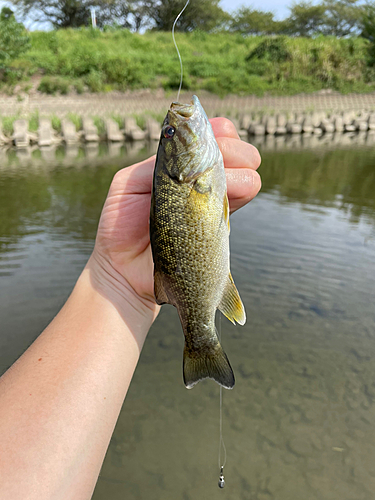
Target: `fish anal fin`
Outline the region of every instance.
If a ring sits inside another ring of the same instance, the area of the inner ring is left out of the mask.
[[[197,350],[192,349],[185,343],[183,359],[183,376],[185,385],[189,390],[200,381],[207,378],[213,379],[220,385],[227,389],[232,389],[235,383],[234,375],[227,356],[218,341],[215,346],[211,346],[207,350],[201,347]]]
[[[245,311],[244,306],[240,297],[237,289],[232,278],[231,274],[229,272],[227,283],[220,303],[218,309],[233,323],[239,323],[240,325],[244,325],[246,321],[246,315]]]
[[[167,304],[169,303],[169,301],[163,285],[163,277],[162,273],[158,272],[155,272],[154,277],[154,293],[156,302],[158,305]]]
[[[227,194],[225,194],[224,199],[223,213],[223,217],[225,222],[228,226],[228,230],[230,233],[230,225],[229,216],[230,214],[229,203],[228,199]]]

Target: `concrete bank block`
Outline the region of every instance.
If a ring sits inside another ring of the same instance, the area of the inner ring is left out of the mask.
[[[366,121],[359,118],[354,120],[353,125],[357,128],[355,129],[361,132],[366,132],[368,129],[369,128],[368,123],[368,117]]]
[[[368,126],[371,131],[375,130],[375,113],[370,113],[368,121]]]
[[[354,112],[352,111],[347,111],[343,113],[343,120],[344,126],[351,125],[352,125],[356,117]]]
[[[159,140],[160,138],[161,131],[161,127],[157,121],[153,118],[148,118],[146,122],[146,131],[147,137],[151,140]]]
[[[276,131],[276,119],[274,116],[270,116],[266,121],[266,130],[267,134],[274,135]]]
[[[134,117],[127,117],[124,122],[125,136],[129,139],[133,141],[135,141],[144,140],[146,136],[146,132],[141,129],[136,123],[136,121]]]
[[[83,135],[86,142],[97,142],[99,141],[99,137],[97,128],[94,123],[92,119],[87,117],[83,119]]]
[[[294,119],[294,123],[298,123],[298,124],[302,125],[302,122],[303,124],[305,118],[305,114],[303,113],[295,113]]]
[[[265,125],[261,124],[252,124],[250,127],[249,133],[256,136],[265,135],[266,131],[266,129]]]
[[[78,137],[75,126],[70,120],[64,119],[61,124],[62,128],[62,133],[64,142],[68,145],[77,143],[78,141]]]
[[[323,131],[321,127],[314,127],[313,134],[318,137],[322,135],[323,135],[324,132]]]
[[[252,119],[250,114],[244,114],[240,116],[240,129],[242,129],[248,131],[250,126],[252,122]]]
[[[338,132],[343,132],[344,130],[344,126],[343,119],[341,115],[338,115],[334,117],[334,123],[335,131]]]
[[[14,131],[12,137],[14,144],[17,148],[27,148],[30,143],[28,132],[28,121],[23,119],[18,120],[14,121],[13,126]]]
[[[347,132],[355,132],[356,130],[356,126],[352,123],[348,123],[344,124],[344,131]]]
[[[312,127],[316,128],[320,127],[321,122],[327,118],[326,113],[324,112],[314,112],[311,116]]]
[[[42,118],[39,120],[38,135],[38,146],[43,148],[51,146],[54,142],[54,134],[51,122],[52,121],[46,118]]]
[[[313,133],[313,129],[311,117],[312,116],[309,115],[305,116],[302,122],[302,130],[305,134],[309,134]]]
[[[332,134],[335,130],[334,123],[327,119],[324,120],[323,119],[320,126],[323,132],[327,134]]]
[[[278,114],[276,119],[277,127],[286,127],[288,121],[286,115],[283,113],[279,113],[281,114]]]
[[[104,123],[105,123],[105,128],[106,132],[107,140],[111,142],[120,142],[124,140],[124,136],[122,132],[120,131],[118,123],[114,120],[110,118],[107,118]]]
[[[289,122],[286,127],[287,131],[287,133],[292,134],[301,134],[302,132],[302,125],[298,123]]]

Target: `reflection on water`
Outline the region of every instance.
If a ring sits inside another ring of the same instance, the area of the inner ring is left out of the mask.
[[[156,153],[157,141],[137,141],[128,143],[116,142],[99,142],[79,143],[67,145],[63,144],[39,148],[35,145],[24,148],[0,147],[0,168],[7,168],[11,165],[17,165],[26,163],[34,165],[59,164],[72,165],[72,161],[76,164],[86,159],[101,161],[103,157],[118,158],[126,155],[128,159],[135,158],[143,151],[147,151],[151,154]],[[375,131],[364,132],[312,134],[305,133],[301,134],[251,136],[250,140],[258,149],[273,151],[317,149],[329,149],[361,147],[375,147]]]
[[[221,323],[223,342],[237,377],[236,389],[224,392],[224,435],[227,448],[226,488],[218,494],[218,386],[209,380],[189,391],[183,388],[181,370],[183,338],[175,309],[165,305],[150,333],[113,437],[93,499],[184,499],[229,498],[264,500],[324,499],[341,500],[373,500],[375,488],[375,309],[375,151],[371,148],[350,146],[340,149],[321,147],[274,150],[261,144],[263,190],[256,200],[233,216],[231,226],[232,271],[247,310],[248,321],[245,327],[234,327],[224,318]],[[98,218],[111,178],[117,169],[147,156],[148,151],[118,151],[110,156],[99,144],[99,151],[71,150],[71,155],[34,156],[21,162],[17,155],[0,166],[0,367],[3,372],[47,324],[65,300],[92,249]]]

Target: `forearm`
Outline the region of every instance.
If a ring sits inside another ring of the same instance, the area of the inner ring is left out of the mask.
[[[131,300],[126,301],[117,291],[112,298],[98,291],[88,267],[83,272],[65,306],[42,334],[0,380],[0,499],[77,500],[90,498],[95,485],[106,450],[138,359],[144,339],[156,313],[146,308],[140,313],[135,310]]]

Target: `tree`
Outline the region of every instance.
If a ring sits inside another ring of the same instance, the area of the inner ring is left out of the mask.
[[[367,39],[370,43],[368,49],[368,62],[370,66],[375,66],[375,6],[372,4],[368,4],[364,6],[362,15],[361,20],[362,29],[361,36]]]
[[[290,15],[285,22],[286,27],[285,31],[287,34],[308,37],[321,33],[326,19],[325,12],[326,8],[323,4],[315,5],[308,1],[302,1],[299,3],[294,3],[290,8]]]
[[[133,31],[139,32],[142,28],[150,27],[151,21],[150,15],[151,7],[147,1],[141,0],[130,0],[126,1],[120,0],[114,0],[110,8],[112,16],[112,22],[114,21],[119,26],[130,29]]]
[[[232,20],[230,23],[230,30],[236,32],[248,35],[276,34],[281,28],[281,23],[275,20],[273,12],[265,12],[247,7],[243,7],[233,14]]]
[[[28,16],[38,22],[50,22],[56,28],[61,28],[86,26],[91,24],[91,16],[90,7],[100,7],[100,13],[97,17],[98,26],[104,25],[111,17],[111,8],[113,4],[112,0],[12,0],[15,5],[19,7],[20,11],[24,16]]]
[[[358,0],[324,0],[323,5],[325,9],[325,25],[323,31],[324,34],[339,37],[343,37],[354,34],[359,32],[363,11],[363,7],[358,5]]]
[[[17,22],[11,9],[4,7],[0,13],[0,68],[3,69],[7,67],[11,61],[30,48],[30,43],[29,38],[23,24]]]
[[[55,28],[77,27],[89,25],[91,21],[90,7],[97,7],[97,22],[99,27],[108,24],[113,24],[137,31],[146,28],[169,31],[172,27],[174,21],[184,6],[187,0],[56,0],[12,0],[24,16],[29,16],[35,21],[41,22],[50,21]],[[225,23],[230,19],[230,15],[222,10],[219,6],[219,0],[191,0],[176,26],[176,30],[187,31],[198,29],[209,31]]]
[[[195,29],[199,29],[205,31],[209,31],[222,26],[230,20],[230,15],[221,9],[219,5],[219,0],[191,0],[188,6],[176,24],[176,30],[183,31],[190,31]],[[186,0],[162,0],[157,1],[147,0],[144,4],[148,13],[149,18],[153,26],[156,30],[167,31],[171,30],[174,21],[185,5]]]

